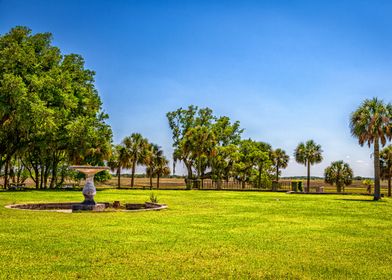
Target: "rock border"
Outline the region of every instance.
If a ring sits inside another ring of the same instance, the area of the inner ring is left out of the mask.
[[[6,205],[5,208],[11,209],[33,211],[58,212],[64,213],[68,213],[93,212],[129,212],[152,211],[157,211],[169,208],[166,204],[161,204],[148,202],[142,203],[126,203],[125,205],[126,209],[117,209],[115,208],[111,209],[107,209],[111,206],[109,202],[99,203],[95,204],[101,206],[96,209],[78,209],[79,202],[61,202],[57,203],[34,203],[16,204]]]

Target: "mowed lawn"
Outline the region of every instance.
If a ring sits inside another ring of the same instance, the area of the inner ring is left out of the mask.
[[[82,201],[82,192],[64,191],[28,191],[22,192],[0,192],[0,279],[208,279],[392,279],[392,199],[385,198],[380,202],[365,201],[372,197],[335,195],[291,195],[280,193],[205,191],[154,191],[160,201],[169,205],[169,210],[150,212],[63,213],[6,209],[5,205],[14,203],[35,202]],[[97,192],[96,201],[144,202],[148,200],[151,190],[106,190]]]

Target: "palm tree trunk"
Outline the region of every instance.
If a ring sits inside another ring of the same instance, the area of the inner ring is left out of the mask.
[[[119,166],[117,170],[117,188],[120,189],[121,183],[121,167]]]
[[[376,201],[381,199],[380,186],[380,165],[379,146],[379,140],[377,137],[374,142],[374,168],[375,173],[374,195],[374,200],[376,200]]]
[[[159,189],[159,182],[160,176],[161,175],[157,174],[157,189]]]
[[[310,163],[308,159],[307,164],[307,188],[306,192],[309,193],[310,191]]]
[[[391,197],[391,177],[389,177],[388,180],[388,197]]]
[[[276,180],[278,183],[279,179],[279,165],[277,165],[276,168]]]
[[[150,189],[154,188],[153,187],[152,180],[152,174],[148,177],[150,177]]]
[[[135,187],[134,186],[134,178],[136,165],[136,161],[133,161],[132,167],[131,182],[131,188]]]

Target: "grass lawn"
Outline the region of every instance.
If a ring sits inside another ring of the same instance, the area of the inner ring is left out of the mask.
[[[325,195],[290,195],[279,193],[197,191],[155,191],[160,201],[169,205],[169,209],[157,212],[76,213],[36,212],[3,208],[6,204],[32,202],[82,201],[82,192],[29,191],[25,192],[0,192],[0,279],[203,279],[385,279],[392,279],[392,199],[385,198],[380,202],[367,202],[372,197]],[[145,202],[152,192],[139,190],[99,190],[96,201]]]

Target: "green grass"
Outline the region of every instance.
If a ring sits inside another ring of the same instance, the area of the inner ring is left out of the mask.
[[[201,279],[392,279],[392,200],[386,198],[379,202],[366,202],[372,197],[325,195],[291,195],[276,193],[198,191],[155,191],[160,201],[169,205],[170,209],[157,212],[72,213],[36,212],[3,208],[6,204],[32,202],[81,201],[82,197],[80,192],[31,191],[27,192],[0,192],[0,279]],[[134,190],[100,190],[95,198],[99,201],[143,202],[149,199],[150,191]]]

